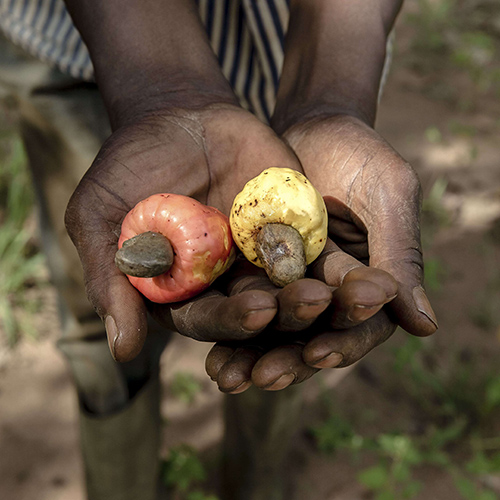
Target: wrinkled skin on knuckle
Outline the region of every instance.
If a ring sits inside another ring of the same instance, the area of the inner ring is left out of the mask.
[[[385,145],[371,156],[366,156],[364,165],[359,165],[357,174],[353,175],[347,188],[346,203],[352,208],[366,225],[385,214],[395,216],[415,213],[419,211],[421,200],[421,189],[418,177],[412,167],[391,148]]]
[[[420,238],[420,212],[422,193],[420,182],[415,172],[407,163],[400,165],[397,171],[381,184],[383,188],[377,195],[376,205],[380,208],[373,213],[372,230],[369,234],[369,245],[378,248],[377,256],[371,255],[370,264],[381,269],[389,268],[393,271],[400,268],[401,272],[396,278],[401,281],[405,281],[402,277],[410,271],[413,280],[418,280],[422,277],[423,265],[422,248]]]
[[[369,321],[358,327],[359,331],[351,334],[344,346],[342,353],[343,355],[343,361],[336,367],[340,368],[349,366],[358,361],[376,347],[388,340],[396,330],[397,326],[388,316],[384,309],[380,311]]]
[[[396,280],[402,283],[418,284],[422,282],[424,273],[424,269],[422,252],[420,248],[408,247],[398,252],[392,252],[391,254],[387,259],[375,262],[376,267],[383,270],[386,270],[392,274]]]

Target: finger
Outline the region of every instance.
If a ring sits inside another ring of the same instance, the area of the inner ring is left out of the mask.
[[[305,363],[302,357],[303,344],[290,344],[274,348],[259,359],[254,366],[251,379],[254,385],[262,389],[272,391],[281,390],[291,385],[301,383],[310,377],[319,370],[310,366]]]
[[[255,336],[269,324],[276,314],[277,310],[277,301],[270,293],[260,290],[250,290],[228,297],[217,291],[211,290],[188,301],[169,305],[151,304],[151,313],[156,320],[168,327],[177,331],[181,334],[200,341],[214,342],[236,340],[243,340]]]
[[[147,314],[145,305],[141,295],[135,288],[131,286],[126,277],[122,275],[117,276],[111,273],[109,279],[101,274],[100,278],[107,281],[107,285],[103,285],[102,282],[87,286],[92,304],[99,304],[98,309],[99,313],[104,319],[110,350],[115,360],[121,362],[132,361],[141,351],[147,336]]]
[[[389,338],[395,332],[396,324],[392,322],[383,308],[373,317],[355,327],[344,330],[323,333],[315,337],[306,344],[303,353],[304,362],[315,368],[329,368],[349,366],[359,360],[374,348]]]
[[[365,321],[376,314],[388,301],[385,290],[377,284],[369,281],[359,280],[349,280],[340,287],[334,290],[330,309],[330,326],[336,329],[349,328]]]
[[[249,290],[264,290],[276,296],[277,287],[271,283],[264,270],[251,263],[239,252],[231,269],[231,271],[219,279],[217,285],[226,295],[233,296]]]
[[[372,282],[380,287],[384,290],[388,300],[392,300],[395,296],[397,292],[397,284],[394,278],[388,273],[383,270],[366,266],[350,255],[344,252],[329,238],[323,252],[310,267],[313,277],[324,282],[329,286],[338,287],[347,282],[351,281],[360,280]]]
[[[101,198],[91,209],[87,209],[90,196],[82,194],[77,189],[68,207],[66,214],[66,226],[69,234],[79,253],[82,265],[87,294],[96,311],[104,321],[111,353],[118,362],[130,361],[138,355],[142,348],[147,334],[147,316],[145,304],[140,293],[131,285],[126,277],[115,267],[114,260],[118,238],[110,228],[110,224],[97,208],[106,203]],[[122,211],[126,213],[126,206]]]
[[[310,326],[325,309],[330,305],[332,297],[332,293],[329,287],[324,283],[318,280],[308,279],[301,279],[290,284],[277,292],[276,298],[279,304],[277,317],[273,326],[281,331],[299,331],[305,329]]]
[[[263,351],[257,347],[248,346],[235,349],[231,356],[223,364],[218,372],[216,381],[220,390],[225,393],[236,394],[243,392],[249,388],[252,384],[251,378],[253,369],[258,360],[262,355]]]
[[[367,232],[361,220],[343,203],[335,197],[326,195],[324,198],[328,213],[328,233],[331,239],[345,252],[354,257],[361,262],[368,265],[368,260],[369,252],[367,240]]]
[[[331,298],[330,288],[324,283],[318,280],[308,279],[298,280],[282,288],[275,287],[263,271],[246,261],[245,263],[239,263],[239,274],[228,285],[229,294],[233,295],[252,290],[265,290],[275,296],[278,303],[278,312],[272,326],[282,331],[300,331],[311,325],[315,320],[329,305]]]
[[[219,372],[224,364],[228,361],[236,349],[236,348],[231,346],[222,344],[216,343],[212,348],[207,355],[205,362],[205,368],[206,372],[213,381],[216,381],[218,376]]]

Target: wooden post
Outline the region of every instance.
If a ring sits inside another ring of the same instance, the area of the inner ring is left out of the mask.
[[[302,405],[302,386],[291,386],[282,391],[274,392],[263,391],[253,387],[240,395],[227,395],[225,403],[225,433],[223,447],[222,500],[284,500],[284,467],[294,435],[299,429],[300,412]]]

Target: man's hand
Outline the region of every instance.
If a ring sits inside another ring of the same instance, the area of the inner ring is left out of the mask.
[[[301,161],[305,174],[325,197],[329,215],[329,241],[322,255],[310,267],[310,277],[330,285],[333,290],[329,308],[318,318],[302,326],[295,324],[295,333],[285,332],[273,323],[250,343],[223,343],[215,346],[207,357],[206,370],[224,392],[242,392],[252,384],[267,390],[278,390],[307,379],[320,368],[344,367],[354,363],[392,335],[398,323],[410,333],[423,336],[435,333],[437,321],[422,286],[423,268],[419,230],[420,186],[416,175],[408,164],[381,138],[369,127],[355,118],[346,115],[311,120],[293,127],[283,135]],[[294,290],[303,290],[304,280],[285,287],[277,296],[294,294]]]
[[[106,324],[110,345],[116,358],[123,361],[133,358],[140,350],[146,334],[146,308],[143,299],[114,264],[121,223],[127,212],[139,201],[154,193],[165,192],[184,194],[228,213],[234,196],[247,180],[257,174],[269,163],[300,168],[295,156],[272,131],[249,113],[235,106],[224,104],[215,104],[198,110],[175,109],[168,112],[157,112],[118,129],[104,145],[72,197],[66,215],[67,229],[79,252],[82,261],[89,298]],[[277,306],[275,298],[268,293],[256,290],[226,299],[218,292],[212,291],[195,300],[172,307],[154,308],[157,316],[170,327],[199,340],[212,341],[247,338],[259,332],[275,315]]]
[[[306,175],[325,197],[329,215],[329,235],[346,253],[373,268],[385,270],[398,281],[398,296],[389,304],[399,324],[410,333],[421,336],[431,335],[437,328],[437,320],[423,289],[423,262],[420,240],[420,185],[415,171],[376,132],[358,119],[346,115],[318,118],[292,127],[284,135],[302,163]],[[339,266],[339,259],[343,260],[347,257],[336,251],[331,253],[327,252],[315,267],[315,277],[322,278],[330,285],[339,285],[328,280],[327,271],[329,266]]]
[[[330,240],[322,255],[310,268],[311,276],[335,288],[333,294],[343,298],[335,306],[330,307],[316,322],[287,344],[272,345],[277,333],[268,327],[250,346],[230,344],[216,345],[207,358],[207,371],[225,392],[240,392],[252,384],[268,390],[280,389],[309,377],[316,369],[348,365],[358,360],[394,333],[397,322],[414,335],[429,335],[437,329],[437,321],[422,286],[423,273],[419,223],[420,185],[413,170],[372,128],[375,118],[382,70],[386,62],[386,42],[402,2],[398,0],[385,0],[377,2],[330,0],[295,0],[291,3],[290,20],[285,47],[285,56],[272,126],[286,140],[299,158],[305,174],[324,196],[328,207]],[[380,297],[376,307],[353,307],[349,315],[344,312],[362,301],[347,298],[351,289],[377,297],[373,289],[362,284],[368,281],[386,293],[383,310]],[[364,322],[350,322],[355,310],[363,316]]]
[[[253,385],[265,390],[280,390],[308,379],[321,368],[346,367],[357,361],[392,334],[396,327],[382,307],[394,298],[397,288],[395,281],[388,273],[360,265],[345,275],[341,287],[330,287],[331,293],[320,296],[317,280],[308,278],[294,282],[281,289],[275,288],[268,280],[264,273],[247,263],[237,262],[242,268],[241,276],[235,276],[229,287],[230,293],[239,293],[246,290],[264,288],[276,297],[279,304],[277,316],[258,336],[249,340],[234,342],[222,342],[215,345],[206,358],[206,371],[218,385],[221,391],[234,394],[242,392]],[[342,279],[341,267],[333,266],[326,272],[329,279],[339,283]]]

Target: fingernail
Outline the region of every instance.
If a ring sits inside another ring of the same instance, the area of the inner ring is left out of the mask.
[[[332,352],[310,366],[317,368],[332,368],[337,367],[341,363],[343,359],[343,354],[336,352]]]
[[[432,322],[436,329],[438,328],[438,324],[437,319],[423,288],[420,286],[418,286],[413,289],[413,296],[417,309],[423,314]]]
[[[293,313],[296,319],[304,321],[316,318],[320,314],[328,307],[330,301],[324,301],[322,302],[306,304],[302,304],[296,307]]]
[[[238,386],[236,388],[229,391],[224,391],[222,392],[226,392],[229,394],[238,394],[243,392],[247,390],[252,384],[252,382],[250,381],[244,381]]]
[[[281,390],[287,387],[291,384],[292,384],[295,379],[295,375],[293,374],[287,374],[280,377],[274,382],[264,387],[265,390],[272,391],[276,391]]]
[[[351,307],[348,312],[347,317],[350,321],[355,322],[362,322],[368,319],[381,309],[382,305],[374,306],[370,306],[370,307],[357,304]]]
[[[389,296],[388,295],[385,302],[383,303],[386,304],[390,302],[396,298],[397,297],[397,293]]]
[[[270,308],[268,309],[263,309],[247,312],[242,318],[241,322],[241,326],[246,330],[251,331],[255,331],[263,328],[272,320],[276,313],[276,308]]]
[[[114,319],[111,315],[107,315],[105,319],[105,327],[108,340],[108,344],[112,355],[116,360],[115,350],[116,342],[119,336],[119,331],[117,327],[116,323]]]

